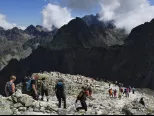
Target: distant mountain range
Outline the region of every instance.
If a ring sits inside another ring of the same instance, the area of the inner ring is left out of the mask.
[[[115,60],[116,60],[124,42],[128,35],[126,34],[124,29],[117,29],[114,24],[114,21],[102,22],[98,20],[98,15],[94,16],[92,15],[88,15],[82,18],[77,18],[72,20],[66,25],[65,25],[59,29],[55,29],[54,31],[50,32],[45,29],[41,26],[36,26],[31,25],[24,30],[23,31],[17,28],[14,28],[10,30],[4,30],[2,27],[0,30],[0,41],[4,42],[0,44],[2,54],[0,58],[1,67],[2,71],[0,73],[0,77],[2,80],[0,83],[0,93],[4,89],[4,85],[10,75],[16,75],[18,79],[17,82],[20,82],[24,77],[29,75],[35,72],[46,71],[58,71],[64,73],[77,74],[81,74],[92,77],[96,77],[105,78],[112,79],[112,75],[110,78],[107,75],[111,73]]]

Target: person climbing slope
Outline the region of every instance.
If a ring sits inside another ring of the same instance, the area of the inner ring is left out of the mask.
[[[109,90],[109,96],[112,97],[113,97],[113,92],[112,88],[110,89]]]
[[[86,92],[86,88],[84,87],[82,87],[82,89],[78,96],[77,97],[75,104],[76,102],[76,105],[79,99],[82,107],[77,107],[76,110],[79,111],[81,109],[85,109],[83,110],[87,111],[87,107],[86,98],[88,96]]]
[[[14,81],[15,83],[16,77],[15,76],[11,76],[10,79],[10,81],[6,83],[5,88],[5,92],[7,97],[11,96],[14,92],[15,94],[15,86]]]
[[[61,108],[61,102],[63,99],[64,103],[64,109],[66,109],[66,101],[65,88],[64,80],[62,79],[58,80],[58,81],[55,87],[56,96],[59,102],[58,107]]]

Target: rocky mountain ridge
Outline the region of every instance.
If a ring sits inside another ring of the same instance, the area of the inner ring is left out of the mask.
[[[135,90],[135,94],[130,93],[130,97],[128,98],[127,98],[123,95],[121,99],[117,98],[110,98],[108,94],[109,84],[109,83],[102,81],[96,81],[96,79],[93,83],[90,78],[84,76],[78,75],[62,74],[58,72],[46,72],[42,73],[36,73],[32,75],[44,76],[43,77],[49,78],[50,88],[49,87],[50,92],[49,93],[50,97],[49,102],[46,102],[46,98],[42,101],[36,101],[34,100],[29,96],[21,93],[21,91],[19,87],[17,91],[13,96],[7,98],[0,96],[0,114],[9,115],[13,115],[11,114],[18,115],[58,115],[56,114],[63,115],[94,115],[145,115],[149,114],[153,116],[154,112],[153,113],[154,106],[153,105],[154,99],[153,95],[151,95],[147,94],[142,91]],[[76,96],[77,96],[80,91],[82,86],[85,85],[86,79],[90,83],[92,83],[92,89],[93,91],[92,98],[87,98],[88,111],[86,113],[83,111],[77,112],[76,109],[77,106],[80,106],[80,103],[79,103],[75,105]],[[63,78],[65,83],[66,88],[67,102],[67,108],[66,110],[62,109],[58,109],[57,104],[57,100],[53,89],[55,85],[56,80],[60,78]],[[139,101],[141,97],[144,97],[144,100],[146,105],[145,107],[140,104]],[[118,90],[118,86],[111,84],[111,87]],[[82,81],[77,81],[77,78],[84,80]]]

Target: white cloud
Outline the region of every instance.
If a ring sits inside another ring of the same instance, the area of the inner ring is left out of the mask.
[[[71,20],[73,19],[71,15],[71,11],[70,11],[65,7],[63,8],[58,5],[53,4],[49,3],[47,6],[46,5],[42,11],[43,19],[43,26],[49,30],[51,31],[53,26],[56,26],[54,27],[59,28],[65,24],[66,24]]]
[[[101,17],[100,20],[106,20],[104,21],[111,20],[115,20],[115,25],[119,28],[125,28],[127,30],[128,34],[132,29],[133,28],[137,26],[153,19],[154,17],[154,6],[150,5],[149,1],[147,0],[102,0],[101,3],[101,9],[100,13],[99,13]]]
[[[8,22],[5,15],[1,14],[0,15],[0,27],[2,27],[7,30],[8,29],[12,29],[14,27],[18,27],[19,29],[23,29],[23,30],[27,27],[21,26],[19,26],[14,23],[12,23]]]
[[[79,12],[89,12],[93,11],[95,7],[99,7],[98,6],[101,1],[102,0],[62,0],[60,3],[60,5],[62,5],[66,6],[71,9]]]

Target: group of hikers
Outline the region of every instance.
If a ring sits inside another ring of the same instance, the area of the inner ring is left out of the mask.
[[[32,76],[32,78],[26,78],[23,83],[22,86],[22,90],[23,94],[26,94],[32,96],[34,100],[39,100],[39,96],[38,89],[36,83],[39,77],[37,76]],[[80,89],[82,89],[78,95],[75,102],[77,104],[78,101],[80,101],[81,105],[81,107],[77,107],[76,110],[78,111],[82,109],[86,111],[87,111],[87,105],[86,100],[88,96],[90,98],[92,95],[92,86],[89,82],[88,84],[88,80],[86,80],[86,84]],[[55,85],[55,89],[54,87],[55,92],[58,102],[59,102],[58,107],[61,108],[61,105],[63,99],[64,105],[64,109],[66,109],[66,98],[65,87],[65,83],[63,79],[58,79]],[[16,90],[14,82],[15,82],[16,78],[15,76],[11,76],[10,79],[10,81],[6,83],[5,90],[6,95],[7,97],[10,96],[15,93]],[[43,102],[44,98],[44,94],[46,95],[47,99],[48,102],[49,100],[49,95],[48,90],[49,92],[49,84],[46,80],[46,78],[42,78],[41,81],[40,86],[41,94],[42,98],[41,99]],[[132,91],[134,95],[135,91],[135,89],[130,87],[128,88],[123,88],[120,84],[119,86],[119,96],[121,99],[121,94],[125,94],[128,98],[129,97],[129,93]],[[116,99],[117,95],[117,90],[112,90],[112,88],[110,88],[111,84],[109,82],[109,96],[113,97],[113,95]],[[141,98],[140,103],[145,104],[142,97],[142,100]],[[92,83],[94,81],[93,77],[92,79]]]
[[[39,77],[37,76],[32,76],[32,78],[25,78],[25,79],[22,84],[22,93],[33,97],[33,99],[38,100],[39,100],[39,96],[37,84],[36,84]],[[84,86],[80,88],[83,90],[81,90],[76,99],[75,104],[76,102],[76,105],[79,100],[81,104],[81,107],[77,107],[76,110],[79,111],[81,109],[85,109],[83,110],[87,111],[87,106],[86,101],[87,97],[91,97],[92,93],[92,89],[89,83],[88,83]],[[61,104],[63,100],[64,103],[64,109],[66,109],[66,97],[65,88],[65,84],[63,79],[58,79],[55,85],[55,88],[54,88],[57,99],[59,103],[58,102],[58,107],[61,108]],[[16,90],[14,82],[16,81],[16,77],[15,76],[11,76],[10,79],[10,81],[6,83],[5,88],[5,92],[7,97],[8,97],[14,94]],[[46,78],[42,78],[41,81],[40,85],[41,95],[42,96],[41,100],[43,101],[44,99],[44,95],[46,95],[47,99],[48,102],[49,100],[49,84],[46,80]]]
[[[111,87],[111,83],[109,83],[109,96],[112,97],[117,98],[117,97],[121,99],[122,95],[126,95],[124,96],[129,97],[129,95],[132,91],[133,94],[135,94],[135,88],[133,87],[132,89],[130,85],[128,88],[123,87],[123,85],[121,84],[118,85],[119,89],[119,91],[116,90],[118,89],[112,89]],[[118,93],[118,94],[117,95],[117,93]]]

